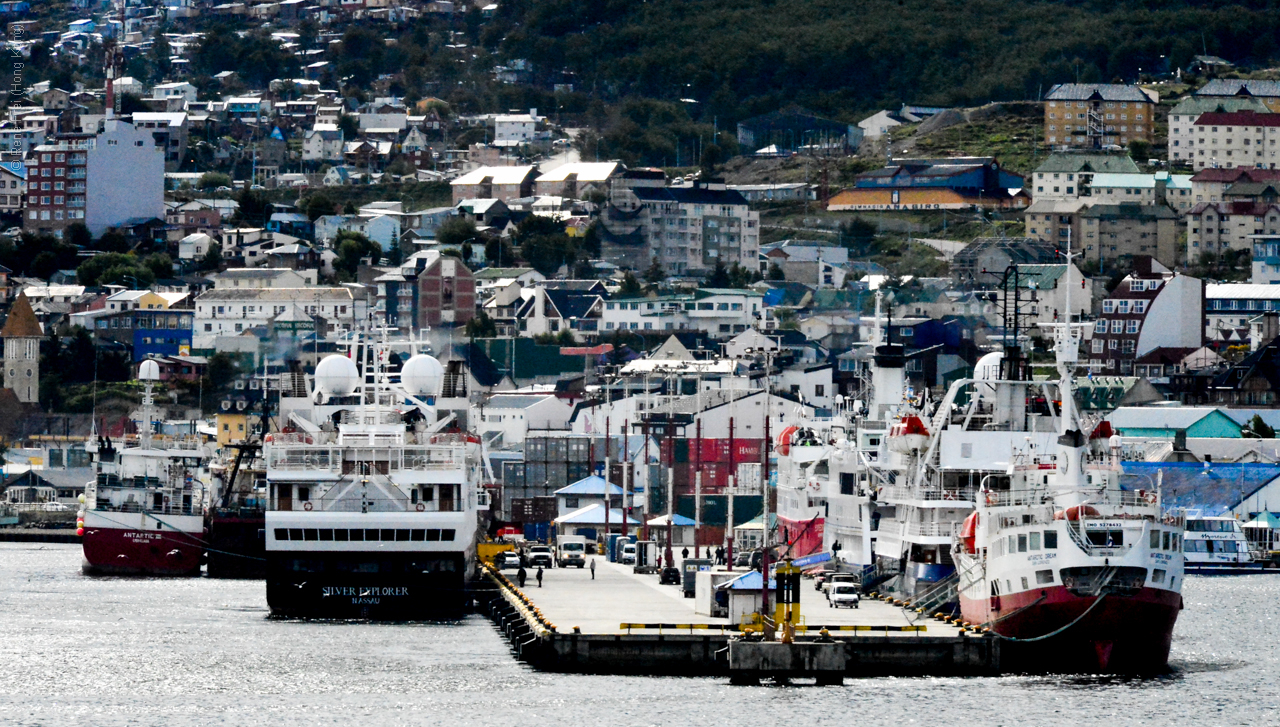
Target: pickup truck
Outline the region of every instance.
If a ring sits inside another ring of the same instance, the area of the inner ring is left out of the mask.
[[[551,568],[553,565],[553,555],[550,547],[545,545],[534,545],[529,547],[527,554],[527,561],[530,567],[540,567]]]
[[[838,584],[846,584],[856,587],[860,586],[860,580],[857,575],[848,573],[832,573],[827,575],[821,586],[829,601],[830,599],[831,590]]]

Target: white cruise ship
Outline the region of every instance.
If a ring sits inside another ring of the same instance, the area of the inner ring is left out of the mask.
[[[452,427],[452,416],[438,417],[434,404],[444,378],[440,362],[413,349],[397,375],[390,370],[393,347],[385,338],[373,343],[359,337],[349,345],[348,355],[329,355],[315,368],[309,405],[281,401],[286,430],[268,436],[263,443],[269,501],[266,519],[267,599],[273,615],[287,617],[350,618],[409,620],[458,616],[467,607],[467,584],[474,571],[479,512],[489,506],[481,485],[484,465],[479,438]]]

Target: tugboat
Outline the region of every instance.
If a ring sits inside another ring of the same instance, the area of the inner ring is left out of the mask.
[[[348,344],[347,354],[326,356],[316,368],[309,404],[286,414],[298,431],[273,433],[263,443],[269,497],[266,518],[267,601],[274,617],[412,620],[462,616],[468,604],[467,583],[474,573],[479,512],[488,508],[487,494],[480,485],[485,469],[478,437],[447,431],[453,416],[438,417],[434,404],[443,382],[443,369],[435,358],[415,351],[395,375],[387,366],[392,349],[384,333],[378,342],[358,333]]]
[[[78,531],[82,538],[85,573],[168,576],[199,576],[203,551],[205,488],[203,480],[208,453],[195,437],[155,436],[153,429],[157,415],[153,389],[160,377],[158,365],[153,361],[143,361],[137,377],[144,385],[139,434],[134,442],[127,439],[121,449],[104,437],[86,447],[95,459],[96,479],[86,485],[85,502],[79,514]]]

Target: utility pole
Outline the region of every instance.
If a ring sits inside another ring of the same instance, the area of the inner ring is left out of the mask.
[[[695,471],[694,475],[695,485],[695,523],[694,528],[695,542],[694,556],[700,559],[702,494],[701,486],[702,478],[701,451],[702,444],[701,433],[701,422],[700,417],[695,424],[695,444],[696,448],[695,459]]]

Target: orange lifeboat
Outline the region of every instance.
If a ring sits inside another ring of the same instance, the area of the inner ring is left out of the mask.
[[[782,456],[788,456],[793,434],[798,431],[799,427],[793,425],[785,428],[779,433],[775,443],[775,449],[778,454]]]
[[[1068,508],[1064,511],[1057,511],[1054,515],[1054,520],[1061,520],[1076,521],[1083,517],[1100,517],[1100,512],[1095,508],[1089,505],[1079,505]]]
[[[976,529],[979,522],[979,513],[975,511],[969,514],[963,522],[961,532],[961,539],[964,545],[965,551],[970,554],[976,553]]]
[[[908,452],[921,450],[926,446],[929,438],[929,431],[918,415],[908,415],[900,418],[892,425],[889,431],[887,442],[889,449],[900,452]]]

